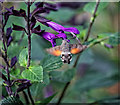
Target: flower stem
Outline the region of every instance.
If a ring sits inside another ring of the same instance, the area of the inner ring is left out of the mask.
[[[88,31],[85,39],[84,42],[87,41],[90,35],[91,29],[93,25],[94,21],[96,17],[96,13],[99,5],[100,0],[98,0],[98,3],[97,1],[96,5],[92,18],[93,16],[92,22],[91,20],[90,24],[88,28]],[[69,82],[67,82],[62,92],[58,101],[56,105],[59,105],[64,97],[65,94],[67,89],[68,89],[69,86],[71,82],[70,80]],[[74,64],[73,67],[74,69],[76,67],[80,56],[80,54],[79,54],[76,59]]]
[[[31,38],[30,25],[30,2],[28,2],[28,7],[27,11],[28,15],[27,27],[28,31],[28,55],[27,68],[30,66],[31,56]]]
[[[65,94],[67,89],[70,84],[70,82],[67,82],[62,92],[58,101],[56,105],[60,105],[61,102]]]
[[[89,25],[87,34],[84,40],[85,43],[88,39],[90,35],[91,30],[94,22],[96,18],[96,14],[100,1],[101,0],[98,0],[96,4],[94,12],[91,18],[91,20]]]
[[[25,91],[22,91],[23,94],[27,105],[31,104],[29,102],[29,101],[28,97]]]
[[[31,101],[32,105],[36,105],[34,103],[34,101],[31,94],[29,86],[27,89],[29,97]]]
[[[8,83],[9,87],[8,85],[8,91],[7,91],[9,95],[12,95],[12,90],[10,86],[11,84],[10,78],[9,65],[7,58],[7,49],[5,40],[5,36],[4,31],[5,25],[3,21],[3,17],[4,15],[2,11],[2,41],[4,49],[5,54],[2,54],[2,58],[3,58],[6,64],[6,71],[8,79]]]
[[[28,14],[27,24],[28,36],[28,55],[27,68],[29,68],[31,59],[31,37],[30,24],[30,8],[31,4],[29,0],[28,1],[27,5],[28,4],[27,12]],[[29,97],[31,101],[32,105],[36,105],[34,103],[34,101],[31,94],[30,89],[29,87],[27,88]]]

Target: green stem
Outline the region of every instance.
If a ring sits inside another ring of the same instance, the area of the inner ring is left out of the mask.
[[[96,18],[96,14],[100,1],[101,0],[98,0],[96,4],[96,6],[93,14],[91,18],[90,24],[89,25],[87,34],[84,40],[85,43],[88,39],[90,35],[91,30],[94,22]]]

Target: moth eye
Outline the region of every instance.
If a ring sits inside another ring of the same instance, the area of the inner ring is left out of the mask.
[[[64,59],[64,63],[67,63],[66,59],[65,61]]]

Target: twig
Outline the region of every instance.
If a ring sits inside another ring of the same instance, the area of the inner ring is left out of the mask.
[[[25,91],[22,91],[25,99],[27,105],[31,104],[29,102],[29,101],[28,97]]]
[[[110,37],[106,37],[101,39],[100,39],[95,42],[88,45],[87,48],[91,47],[103,41],[108,39]]]
[[[92,17],[89,25],[87,34],[84,41],[85,43],[87,41],[90,35],[91,29],[95,20],[96,16],[96,14],[100,1],[101,0],[98,0],[96,4],[96,6]]]
[[[62,92],[58,101],[56,105],[60,105],[61,102],[66,92],[66,91],[68,88],[71,82],[70,80],[69,82],[67,82]],[[74,64],[73,67],[74,69],[76,67],[80,56],[80,54],[79,54],[76,59]]]
[[[27,25],[28,33],[28,55],[27,68],[30,66],[31,54],[31,38],[30,25],[30,2],[28,2],[28,11],[27,9],[28,17]]]
[[[31,59],[31,37],[30,24],[30,7],[31,5],[29,0],[28,1],[28,6],[27,10],[28,16],[27,26],[28,34],[28,55],[27,68],[29,68]],[[36,105],[34,103],[34,101],[31,94],[30,89],[29,87],[27,88],[29,97],[31,101],[32,105]]]
[[[36,105],[34,103],[34,101],[31,94],[29,86],[27,89],[29,97],[31,101],[32,105]]]
[[[84,41],[87,41],[89,37],[92,26],[96,17],[96,14],[97,10],[100,0],[98,0],[98,3],[97,1],[96,6],[92,17],[93,17],[92,21],[90,23],[86,37]],[[58,101],[56,105],[59,105],[63,98],[66,92],[66,91],[68,88],[71,82],[70,80],[69,82],[67,82],[62,92]],[[81,54],[79,54],[76,59],[75,63],[74,63],[73,67],[74,69],[77,65],[80,55]]]
[[[56,105],[60,105],[60,103],[64,96],[68,87],[70,84],[70,82],[67,82],[62,92],[58,101]]]

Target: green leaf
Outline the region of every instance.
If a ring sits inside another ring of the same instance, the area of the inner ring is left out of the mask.
[[[20,69],[12,69],[10,73],[11,75],[16,76],[20,74]]]
[[[87,4],[86,4],[84,8],[84,11],[89,12],[93,14],[96,4],[95,2],[91,2]],[[104,8],[105,9],[107,7],[108,3],[106,2],[100,2],[100,3],[98,7],[97,14],[101,12],[101,10],[102,12]]]
[[[24,105],[19,99],[13,96],[8,96],[10,97],[5,98],[2,100],[2,104],[0,105]]]
[[[47,71],[55,70],[56,69],[60,68],[63,64],[60,58],[61,57],[57,57],[50,55],[49,55],[41,61],[41,65],[42,65],[44,70]]]
[[[47,105],[56,95],[56,93],[52,95],[53,96],[48,97],[41,101],[37,101],[36,103],[38,104],[39,103],[41,105]]]
[[[19,62],[20,66],[22,66],[26,67],[27,65],[27,60],[28,52],[26,47],[25,49],[23,49],[20,53],[19,58]]]
[[[30,80],[34,82],[36,81],[39,82],[43,82],[43,70],[42,66],[37,67],[35,66],[31,67],[29,67],[29,69],[24,70],[22,73],[23,78]]]
[[[92,64],[94,60],[93,57],[93,53],[91,49],[89,48],[90,49],[86,49],[83,53],[82,51],[79,61],[78,59],[78,64],[81,63],[83,63]]]
[[[71,20],[71,18],[75,13],[76,12],[72,9],[65,8],[67,9],[62,8],[60,9],[56,12],[51,11],[51,13],[47,15],[47,18],[51,19],[55,21],[64,23],[65,22],[69,20],[70,18]]]
[[[72,69],[65,70],[59,71],[54,71],[50,72],[51,79],[56,81],[63,82],[65,83],[70,81],[73,77],[75,75],[76,69],[74,68]]]
[[[111,45],[116,46],[116,45],[120,44],[120,35],[119,37],[120,33],[102,33],[104,34],[99,34],[98,36],[98,40],[99,39],[108,37],[108,40],[104,40],[107,41],[105,42]]]
[[[17,46],[19,45],[15,43],[11,43],[11,44],[8,48],[8,54],[9,58],[11,58],[15,56],[19,56],[20,51],[24,48],[21,46]]]

